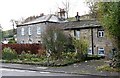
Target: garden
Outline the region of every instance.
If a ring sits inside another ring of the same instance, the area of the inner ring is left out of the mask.
[[[2,57],[2,62],[14,63],[27,64],[31,64],[45,66],[64,66],[69,65],[75,63],[82,62],[86,60],[101,59],[101,57],[100,56],[92,55],[93,56],[88,55],[88,42],[87,40],[83,38],[79,39],[72,37],[63,32],[60,28],[53,25],[52,26],[48,26],[46,29],[46,32],[42,33],[42,44],[10,44],[3,44]]]
[[[30,52],[26,53],[24,51],[20,54],[17,54],[17,52],[14,52],[16,51],[10,48],[4,48],[2,52],[2,62],[5,63],[10,63],[25,64],[34,65],[49,66],[59,66],[57,67],[61,66],[65,66],[75,63],[81,62],[87,60],[99,59],[102,57],[94,56],[87,56],[89,57],[83,56],[83,59],[78,58],[78,55],[74,52],[69,52],[65,53],[63,52],[61,56],[62,56],[61,59],[58,60],[57,58],[57,60],[54,58],[50,56],[49,58],[46,54],[39,55],[37,54],[31,54]]]

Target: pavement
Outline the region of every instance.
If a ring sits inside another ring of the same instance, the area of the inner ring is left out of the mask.
[[[2,68],[7,68],[11,69],[9,68],[14,69],[24,70],[39,71],[47,72],[56,73],[62,73],[71,74],[86,75],[94,75],[98,76],[96,75],[103,76],[119,76],[120,78],[120,73],[116,72],[101,71],[96,70],[97,67],[100,66],[104,65],[108,63],[108,61],[102,60],[90,60],[92,61],[87,61],[79,63],[76,63],[68,66],[60,67],[44,67],[36,65],[31,65],[17,64],[6,63],[2,63]]]

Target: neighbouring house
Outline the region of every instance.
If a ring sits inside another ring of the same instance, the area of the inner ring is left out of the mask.
[[[17,25],[17,43],[41,43],[41,33],[44,33],[45,28],[49,25],[53,25],[61,27],[64,31],[65,32],[75,38],[78,39],[82,38],[88,40],[89,46],[88,50],[88,54],[92,55],[92,54],[96,55],[107,56],[111,50],[112,48],[112,44],[110,40],[108,38],[104,30],[100,24],[99,23],[99,22],[93,19],[89,19],[87,20],[86,18],[84,19],[80,19],[80,17],[77,12],[76,19],[77,20],[71,21],[67,21],[62,19],[62,20],[57,16],[52,14],[48,15],[45,15],[34,20],[20,25]],[[88,15],[87,17],[88,19]]]
[[[55,24],[67,22],[67,21],[60,18],[56,15],[52,14],[48,14],[50,15],[44,15],[32,21],[28,22],[18,25],[17,26],[17,43],[28,43],[32,44],[33,43],[41,43],[41,34],[45,32],[44,31],[47,25],[48,27],[49,24],[53,24],[51,23]]]

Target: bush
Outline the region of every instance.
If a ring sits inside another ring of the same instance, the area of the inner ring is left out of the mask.
[[[12,49],[13,49],[19,54],[21,54],[23,51],[27,53],[30,52],[32,54],[38,54],[39,52],[39,55],[43,55],[44,54],[44,50],[42,46],[42,44],[2,44],[3,49],[9,47]]]
[[[10,39],[8,43],[17,43],[14,39]]]
[[[114,53],[116,54],[114,55],[111,63],[110,66],[116,68],[120,68],[120,51]]]
[[[2,52],[2,59],[9,60],[17,59],[17,53],[15,51],[8,47],[9,48],[4,48]]]

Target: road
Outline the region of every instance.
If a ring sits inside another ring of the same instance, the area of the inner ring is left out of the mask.
[[[40,77],[45,78],[62,78],[60,77],[65,78],[105,78],[100,76],[83,75],[78,75],[72,74],[58,73],[53,73],[40,71],[36,71],[24,70],[15,69],[1,68],[0,71],[2,71],[2,78],[42,78]],[[119,78],[117,77],[105,77],[106,78]]]
[[[1,69],[0,69],[2,72],[2,76],[80,76],[78,75],[69,74],[59,73],[53,73],[47,72],[37,71],[23,70],[13,69],[3,68]]]

